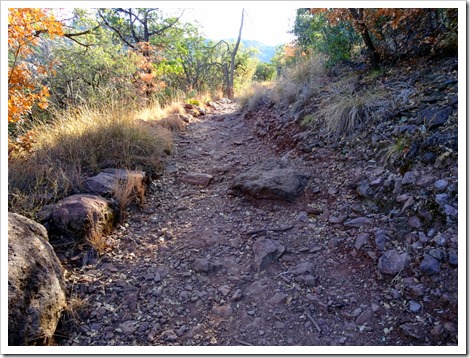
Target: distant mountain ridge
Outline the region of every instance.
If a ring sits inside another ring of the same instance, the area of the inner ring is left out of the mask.
[[[258,57],[262,63],[263,62],[269,63],[274,55],[276,50],[277,46],[267,45],[255,40],[243,40],[242,38],[241,43],[242,41],[244,48],[249,48],[253,47],[259,49],[260,53]]]
[[[276,49],[279,45],[275,46],[269,45],[267,45],[259,41],[253,40],[248,40],[242,39],[241,42],[242,43],[244,48],[255,48],[259,50],[260,52],[258,55],[259,61],[269,63],[273,57],[275,53]],[[234,42],[237,40],[235,39],[224,39],[225,41],[230,42]]]

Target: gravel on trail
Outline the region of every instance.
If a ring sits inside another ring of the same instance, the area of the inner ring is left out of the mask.
[[[324,152],[321,161],[309,162],[292,152],[278,154],[274,145],[264,142],[256,136],[251,123],[238,113],[236,103],[221,101],[215,114],[208,114],[192,122],[175,140],[175,151],[161,178],[152,182],[142,210],[136,209],[108,236],[106,252],[93,264],[68,270],[67,279],[73,297],[81,302],[75,316],[75,328],[58,343],[64,346],[386,346],[457,345],[457,294],[454,267],[429,253],[422,265],[425,272],[440,270],[450,278],[448,287],[433,281],[433,276],[423,274],[418,281],[412,268],[419,264],[411,263],[407,252],[384,250],[390,242],[406,239],[394,235],[383,215],[369,210],[348,185],[350,164],[338,159],[334,152]],[[268,160],[274,160],[302,174],[308,181],[294,201],[259,199],[232,189],[236,178]],[[381,171],[379,164],[368,162],[368,171]]]

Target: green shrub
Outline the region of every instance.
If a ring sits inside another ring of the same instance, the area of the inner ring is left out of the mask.
[[[298,9],[293,31],[297,38],[299,45],[304,51],[311,50],[324,54],[326,58],[325,66],[330,67],[341,61],[351,59],[355,46],[360,43],[360,38],[350,23],[346,21],[340,21],[334,26],[329,23],[327,16],[323,13],[312,14],[309,9]]]
[[[275,65],[266,63],[259,63],[256,68],[253,78],[253,80],[260,82],[269,81],[273,81],[276,77],[276,69]]]
[[[411,146],[411,138],[407,136],[398,136],[393,143],[392,141],[389,146],[385,150],[385,155],[384,157],[386,162],[388,162],[392,164],[399,160],[403,159]]]
[[[189,98],[186,102],[191,105],[200,106],[200,104],[199,100],[192,98],[190,100]]]

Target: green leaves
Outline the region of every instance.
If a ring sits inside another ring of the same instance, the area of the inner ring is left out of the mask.
[[[293,31],[297,38],[298,44],[302,50],[312,49],[328,56],[326,65],[333,65],[340,61],[350,59],[352,53],[353,47],[359,43],[360,38],[350,23],[346,21],[338,20],[335,25],[332,25],[325,13],[311,13],[309,9],[298,9]]]

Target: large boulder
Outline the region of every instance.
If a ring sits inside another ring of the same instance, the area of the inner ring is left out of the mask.
[[[41,225],[18,214],[8,213],[8,345],[45,344],[49,342],[55,331],[62,311],[66,308],[66,301],[65,284],[62,267],[52,247],[49,243],[46,229]]]
[[[307,182],[307,176],[297,173],[294,169],[286,167],[285,163],[279,162],[268,162],[264,164],[254,167],[247,172],[238,176],[230,189],[236,190],[249,195],[257,199],[286,200],[284,201],[292,202],[299,196]]]
[[[83,194],[77,194],[63,199],[55,204],[45,206],[39,214],[41,221],[47,229],[50,234],[54,235],[71,237],[77,241],[86,240],[102,236],[110,233],[118,217],[118,208],[114,203],[102,197],[93,195]]]

